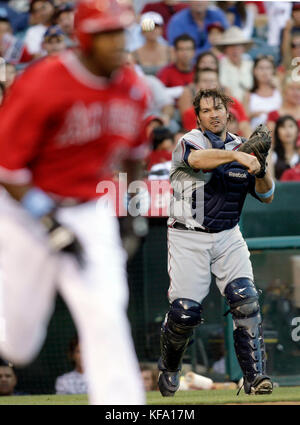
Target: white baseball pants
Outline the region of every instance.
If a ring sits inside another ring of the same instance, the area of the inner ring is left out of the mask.
[[[45,232],[43,226],[31,218],[21,206],[5,193],[0,200],[0,256],[2,275],[0,286],[0,315],[3,330],[0,345],[0,354],[17,365],[24,365],[32,361],[39,352],[46,336],[48,322],[53,312],[56,290],[61,294],[69,308],[77,328],[81,345],[83,364],[88,381],[89,393],[89,403],[94,404],[143,404],[145,400],[142,381],[133,345],[127,315],[128,292],[125,268],[126,256],[121,246],[117,222],[101,200],[71,207],[61,208],[58,212],[58,220],[73,230],[81,242],[86,253],[86,265],[81,270],[73,258],[65,254],[54,254],[49,249]]]

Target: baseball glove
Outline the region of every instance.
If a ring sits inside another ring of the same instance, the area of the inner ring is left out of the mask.
[[[266,173],[267,164],[266,160],[271,146],[271,134],[267,127],[263,124],[260,124],[255,130],[247,141],[243,143],[239,146],[238,151],[247,153],[255,155],[259,162],[261,166],[260,172],[255,177],[262,178]]]

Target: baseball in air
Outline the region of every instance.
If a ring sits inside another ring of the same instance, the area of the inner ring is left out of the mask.
[[[141,26],[143,31],[148,32],[153,31],[155,27],[155,23],[153,19],[149,18],[146,18],[142,21]]]

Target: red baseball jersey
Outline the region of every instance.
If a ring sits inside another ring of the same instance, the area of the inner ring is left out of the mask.
[[[20,76],[12,87],[0,109],[0,182],[23,184],[31,183],[49,193],[81,200],[87,200],[97,197],[96,186],[103,179],[110,178],[112,166],[117,167],[120,159],[127,157],[138,159],[143,157],[146,146],[140,135],[141,125],[148,102],[148,91],[132,68],[125,67],[115,72],[111,79],[98,77],[90,73],[81,63],[74,52],[68,51],[56,57],[49,57],[31,66]]]
[[[193,82],[194,78],[194,69],[193,69],[188,72],[183,72],[178,69],[175,64],[170,64],[172,65],[168,65],[163,68],[158,72],[157,76],[164,84],[167,87],[185,86]]]

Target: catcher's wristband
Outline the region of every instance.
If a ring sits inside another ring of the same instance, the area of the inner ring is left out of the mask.
[[[256,195],[260,198],[262,199],[266,199],[273,195],[275,190],[275,184],[273,180],[272,182],[272,187],[269,191],[264,193],[260,193],[255,190]]]
[[[49,214],[55,207],[55,201],[51,198],[44,192],[40,189],[36,188],[30,188],[26,193],[21,200],[22,205],[34,218],[38,219],[45,215]]]

